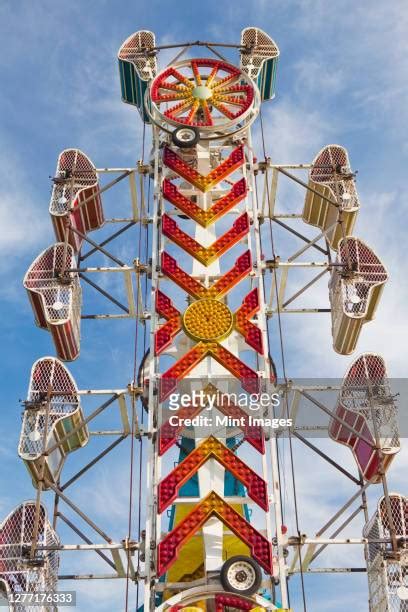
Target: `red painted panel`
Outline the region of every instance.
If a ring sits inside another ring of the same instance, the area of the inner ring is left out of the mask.
[[[266,511],[268,510],[268,504],[267,487],[266,482],[232,451],[213,436],[210,436],[199,445],[160,482],[158,488],[158,506],[160,514],[176,499],[179,489],[196,473],[199,468],[211,458],[214,458],[237,479],[245,485],[248,491],[248,495],[252,499],[262,508]]]
[[[159,577],[166,572],[175,560],[181,547],[205,524],[208,519],[214,516],[220,520],[241,540],[250,547],[252,556],[268,574],[272,574],[272,544],[235,510],[232,506],[228,504],[216,493],[212,491],[170,532],[160,542],[157,549],[157,572]]]

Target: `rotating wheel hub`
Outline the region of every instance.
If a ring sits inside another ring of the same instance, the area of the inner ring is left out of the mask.
[[[202,101],[207,100],[212,97],[213,93],[211,89],[208,87],[202,85],[200,86],[196,86],[192,91],[192,95],[195,100],[197,100]]]
[[[167,68],[157,75],[150,88],[150,105],[153,120],[163,128],[173,126],[187,126],[199,129],[202,135],[241,129],[244,122],[256,116],[256,111],[259,107],[259,93],[256,86],[247,75],[235,66],[218,59],[199,58],[179,62]]]

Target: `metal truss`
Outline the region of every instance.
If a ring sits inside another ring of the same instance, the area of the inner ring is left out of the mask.
[[[101,192],[110,190],[121,181],[128,179],[132,209],[130,217],[108,219],[106,223],[123,225],[99,242],[71,227],[89,247],[79,252],[78,267],[66,271],[77,272],[82,281],[121,311],[107,314],[82,314],[82,319],[124,319],[137,317],[142,321],[150,319],[151,334],[157,327],[156,317],[144,311],[141,295],[141,275],[148,274],[158,279],[157,267],[160,251],[157,244],[152,245],[152,262],[125,262],[110,251],[110,244],[139,223],[156,226],[158,222],[158,210],[148,216],[143,177],[155,173],[155,184],[159,185],[158,174],[159,159],[157,146],[155,166],[138,166],[134,168],[97,168],[98,175],[113,174],[119,175],[101,188]],[[114,441],[81,468],[66,482],[56,484],[48,482],[43,483],[54,492],[53,527],[57,528],[60,521],[82,540],[83,544],[60,544],[51,548],[62,551],[94,551],[106,564],[111,572],[106,574],[60,575],[59,580],[115,579],[125,578],[128,572],[132,580],[144,580],[147,585],[151,578],[149,568],[145,574],[137,573],[131,556],[138,550],[144,555],[146,568],[150,567],[150,545],[154,540],[153,532],[160,533],[160,520],[150,523],[153,512],[147,515],[145,538],[140,542],[125,540],[116,542],[88,516],[85,510],[73,502],[69,494],[71,487],[115,448],[131,435],[129,402],[143,393],[143,389],[129,388],[116,390],[85,390],[78,393],[83,396],[107,396],[106,400],[88,416],[80,426],[88,424],[109,407],[115,405],[120,413],[122,428],[115,430],[97,430],[89,432],[91,436],[114,436]],[[258,166],[258,175],[263,173],[263,186],[259,208],[259,219],[261,223],[269,219],[282,230],[300,242],[300,247],[286,256],[264,261],[257,273],[269,277],[269,299],[265,305],[264,314],[269,317],[281,314],[325,313],[331,310],[325,306],[289,308],[289,306],[308,291],[337,264],[333,262],[326,238],[327,231],[318,233],[311,239],[289,225],[288,221],[301,219],[301,213],[280,213],[275,206],[279,176],[283,176],[307,189],[311,188],[288,170],[303,171],[310,168],[310,164],[288,165],[275,165],[267,162]],[[363,481],[361,474],[352,475],[304,435],[304,429],[296,423],[301,400],[306,400],[329,417],[341,423],[357,436],[362,437],[362,433],[353,429],[322,401],[312,395],[340,389],[332,386],[308,387],[289,384],[281,387],[288,400],[289,416],[294,422],[291,435],[314,452],[356,486],[356,491],[314,535],[280,537],[280,573],[289,577],[297,573],[364,572],[365,568],[332,568],[311,566],[326,548],[333,545],[368,545],[367,538],[340,537],[355,518],[362,514],[364,522],[368,519],[366,491],[370,484]],[[123,274],[123,294],[119,299],[92,279],[96,274]],[[297,269],[309,274],[316,268],[319,272],[293,293],[287,294],[289,272]],[[209,587],[206,578],[190,582],[158,583],[156,591]],[[61,509],[63,503],[103,541],[92,541]],[[269,439],[272,474],[277,474],[277,449],[280,437],[271,432]],[[152,410],[147,427],[141,427],[137,421],[134,425],[135,437],[151,436],[155,429]],[[147,461],[147,478],[153,478],[157,483],[157,466],[150,449]],[[221,274],[190,275],[193,280],[212,284],[221,278]],[[114,264],[110,266],[90,265],[96,255],[102,255]],[[199,503],[201,498],[176,497],[172,504]],[[287,547],[294,548],[294,554],[289,567],[282,555]],[[250,502],[250,498],[238,496],[227,498],[230,504]],[[319,260],[305,261],[299,259],[306,253],[319,253]],[[153,381],[157,378],[155,361],[151,359],[149,379]],[[154,385],[150,385],[149,405],[155,405]],[[278,525],[281,511],[275,497],[273,503]],[[327,537],[327,532],[339,519],[343,521]],[[279,284],[275,286],[274,270],[280,271]],[[33,551],[50,549],[36,545],[33,538]],[[259,531],[271,540],[271,533],[269,529]],[[319,431],[320,426],[309,425],[307,429]],[[271,482],[271,491],[278,485],[276,480]],[[40,486],[37,499],[39,505],[42,493]],[[177,215],[177,211],[168,211],[169,217]],[[232,209],[229,214],[238,215],[238,209]],[[161,196],[156,186],[156,201]],[[385,476],[384,493],[388,495]],[[153,499],[148,502],[148,507],[153,508]],[[148,492],[153,490],[148,479]],[[139,305],[135,299],[135,294],[139,295]],[[219,143],[220,151],[226,145]],[[163,239],[161,249],[167,243]],[[211,377],[217,381],[217,373]]]
[[[368,504],[366,492],[368,488],[375,485],[364,480],[359,468],[356,475],[352,474],[318,446],[314,439],[306,438],[304,432],[315,432],[318,440],[320,431],[327,431],[328,427],[320,422],[303,426],[299,422],[304,414],[308,414],[311,409],[319,411],[332,420],[339,423],[359,439],[372,444],[372,441],[366,440],[363,432],[356,429],[336,414],[332,405],[328,405],[327,394],[331,394],[334,403],[341,387],[337,385],[301,385],[292,380],[287,383],[279,385],[282,397],[287,399],[282,402],[288,406],[289,417],[293,420],[291,431],[292,437],[308,448],[355,486],[356,490],[320,528],[314,535],[306,534],[295,537],[288,537],[287,546],[293,548],[294,553],[288,571],[288,577],[298,573],[340,573],[367,572],[366,567],[317,567],[313,564],[326,548],[333,545],[350,546],[362,546],[365,551],[373,541],[365,537],[347,536],[347,529],[356,517],[361,517],[361,531],[369,516]],[[386,472],[382,476],[382,491],[387,504],[390,505]],[[391,537],[379,539],[378,542],[395,545],[394,537],[391,531]],[[286,409],[283,407],[281,417],[286,416]]]
[[[328,231],[318,232],[312,239],[287,223],[302,219],[300,212],[282,213],[276,210],[276,198],[279,176],[283,176],[307,189],[311,188],[292,172],[310,169],[310,164],[286,165],[273,165],[269,161],[258,165],[258,175],[263,175],[263,185],[259,206],[259,219],[261,223],[269,219],[282,230],[300,242],[299,248],[285,256],[264,261],[262,272],[270,275],[269,300],[265,305],[265,313],[268,318],[279,314],[330,313],[330,308],[325,306],[289,308],[292,303],[306,293],[327,273],[337,265],[332,259],[326,238]],[[140,276],[157,269],[157,247],[153,246],[153,262],[124,262],[108,251],[107,245],[138,223],[155,225],[158,221],[157,212],[148,217],[143,188],[143,175],[153,173],[153,166],[140,166],[134,169],[120,168],[97,169],[97,173],[118,173],[118,178],[108,183],[106,190],[128,177],[130,188],[133,214],[130,218],[111,219],[107,222],[126,224],[99,243],[84,235],[80,237],[90,245],[89,250],[79,255],[77,271],[83,281],[120,309],[122,313],[81,315],[83,319],[101,319],[132,318],[136,317],[135,284],[140,296]],[[366,491],[370,484],[363,481],[361,475],[354,476],[324,452],[312,441],[303,435],[303,428],[295,423],[301,399],[306,400],[328,416],[348,427],[355,435],[362,437],[362,433],[354,430],[321,400],[314,397],[312,393],[324,393],[340,389],[332,386],[320,387],[292,385],[284,390],[290,398],[290,417],[294,420],[293,437],[309,448],[356,486],[356,491],[314,536],[290,537],[282,540],[286,547],[293,547],[295,552],[289,568],[282,561],[282,569],[289,577],[301,571],[311,573],[346,572],[363,572],[365,568],[327,568],[310,566],[329,545],[367,545],[367,538],[339,537],[361,512],[366,522],[368,516]],[[114,393],[106,404],[118,401],[123,421],[123,429],[115,431],[94,431],[91,435],[116,435],[116,440],[65,483],[59,486],[50,486],[55,494],[54,522],[61,520],[86,542],[79,545],[61,544],[60,550],[94,550],[117,573],[106,575],[60,576],[60,579],[100,579],[125,577],[124,566],[119,551],[128,552],[143,548],[147,556],[147,568],[151,540],[149,518],[146,527],[146,542],[114,542],[80,509],[66,495],[65,490],[127,437],[130,433],[125,397],[129,395],[129,389],[118,392],[87,391],[82,394]],[[97,273],[124,274],[124,296],[123,303],[88,277]],[[101,544],[92,543],[58,508],[61,501],[65,503],[106,542]],[[287,294],[289,272],[297,269],[309,274],[315,269],[320,271],[292,294]],[[88,266],[85,261],[100,252],[116,266]],[[199,282],[213,283],[222,278],[221,274],[190,275]],[[184,589],[187,584],[176,582],[158,584],[157,591]],[[154,428],[152,419],[146,429],[136,426],[136,437],[150,435]],[[319,259],[305,262],[299,258],[306,253],[318,253]],[[172,503],[199,503],[199,498],[176,498]],[[205,578],[187,583],[190,588],[207,585]],[[144,312],[141,302],[138,308],[140,320],[151,318],[151,314]],[[239,497],[228,499],[229,503],[242,503],[250,499]],[[341,524],[327,537],[326,532],[341,519]],[[140,202],[136,194],[136,175],[140,182]],[[274,269],[280,272],[279,284],[275,288]],[[147,475],[152,470],[153,456],[148,458]],[[280,439],[271,434],[270,443],[276,445]],[[137,578],[130,559],[131,579]],[[154,369],[150,371],[150,379],[155,380],[156,374]],[[168,211],[169,217],[177,215],[177,211]],[[308,429],[318,431],[320,427],[311,425]],[[153,394],[148,402],[153,405],[155,401]],[[148,579],[149,571],[146,576],[138,575],[139,579]],[[152,321],[150,330],[154,331],[156,323]],[[231,209],[231,214],[238,214],[238,209]],[[273,458],[276,452],[272,450],[271,460],[277,462]],[[88,422],[98,415],[92,413]],[[160,531],[159,523],[153,529]],[[301,568],[298,567],[301,553]],[[151,384],[150,395],[154,391]],[[103,551],[110,553],[111,559]]]
[[[267,304],[267,316],[271,317],[276,314],[297,314],[326,313],[331,311],[330,306],[320,304],[315,307],[288,307],[296,301],[313,287],[317,282],[337,265],[332,259],[326,236],[335,224],[324,231],[319,232],[311,238],[303,234],[305,225],[302,219],[302,215],[299,209],[289,212],[280,212],[277,208],[277,193],[283,177],[287,178],[290,182],[312,192],[316,191],[293,172],[303,172],[311,168],[311,164],[273,164],[268,160],[258,164],[258,180],[262,182],[260,195],[259,214],[262,221],[270,219],[276,228],[282,230],[287,237],[294,237],[300,246],[293,252],[286,253],[274,259],[266,260],[264,264],[265,271],[270,273],[269,298]],[[295,270],[304,271],[306,282],[293,293],[288,294],[288,283],[291,279],[290,272]],[[306,253],[311,254],[319,254],[319,259],[306,261],[299,259]],[[325,198],[332,204],[338,208],[338,203],[331,199]],[[272,273],[274,269],[279,270],[279,277]],[[311,272],[316,270],[319,272],[310,278]],[[300,198],[299,208],[304,204]],[[295,227],[288,223],[293,220]]]
[[[150,173],[150,166],[139,164],[133,168],[96,168],[97,177],[116,176],[100,188],[100,193],[109,192],[117,185],[125,180],[128,184],[130,206],[130,216],[105,219],[105,224],[114,226],[120,224],[120,228],[113,231],[99,242],[94,240],[71,225],[67,227],[66,241],[70,231],[79,236],[88,248],[82,248],[78,255],[78,267],[66,270],[66,272],[77,272],[84,285],[90,287],[104,297],[110,304],[116,306],[116,311],[108,313],[85,313],[81,315],[81,319],[121,319],[136,318],[136,312],[141,320],[145,316],[139,296],[139,305],[136,304],[136,295],[141,296],[140,284],[141,280],[141,275],[147,273],[148,267],[136,259],[126,262],[110,251],[110,243],[122,236],[138,224],[147,225],[152,221],[147,215],[147,205],[144,184],[144,177]],[[99,274],[122,275],[123,282],[119,298],[108,288],[102,286],[93,278]],[[102,255],[106,260],[111,261],[111,265],[92,265],[93,259]],[[84,200],[78,208],[85,205],[88,200]]]
[[[132,557],[135,552],[139,549],[140,543],[126,538],[117,542],[91,518],[86,510],[73,502],[70,493],[75,484],[81,481],[83,476],[132,434],[131,416],[133,412],[131,408],[132,403],[142,391],[129,385],[126,389],[79,390],[78,395],[82,397],[107,398],[99,405],[75,427],[71,430],[54,445],[49,447],[43,455],[43,460],[67,439],[85,426],[93,423],[96,418],[108,410],[117,412],[121,421],[121,428],[114,430],[98,429],[89,431],[90,436],[113,437],[114,441],[81,467],[66,481],[53,483],[44,476],[38,483],[36,504],[39,508],[45,487],[54,493],[54,500],[52,518],[53,527],[57,532],[59,523],[66,525],[84,544],[71,544],[67,543],[50,546],[38,545],[35,528],[33,535],[31,557],[34,558],[37,552],[44,550],[53,550],[74,552],[93,551],[104,561],[113,573],[107,574],[91,574],[59,575],[58,580],[69,580],[108,579],[125,578],[128,572],[131,580],[136,580],[137,576]],[[66,516],[60,505],[65,505],[77,518],[81,522],[103,541],[98,542],[88,537],[73,519]],[[141,438],[142,433],[135,412],[136,420],[133,427],[134,434],[137,439]],[[49,389],[49,397],[52,397],[52,389]]]

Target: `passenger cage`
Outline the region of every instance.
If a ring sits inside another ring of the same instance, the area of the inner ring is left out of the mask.
[[[66,435],[80,424],[84,419],[77,388],[74,380],[62,362],[53,357],[45,357],[36,361],[32,367],[18,450],[18,454],[24,461],[32,477],[34,486],[37,487],[42,475],[55,484],[58,480],[67,454],[72,451],[84,446],[89,441],[89,434],[86,425],[66,439]],[[45,456],[44,474],[42,474],[41,459],[43,452],[57,445],[51,453]]]
[[[361,330],[363,324],[373,319],[385,284],[388,279],[388,273],[376,254],[360,239],[349,236],[340,241],[337,259],[331,275],[329,286],[329,295],[331,307],[333,346],[335,351],[344,355],[350,354],[355,350]]]
[[[124,102],[137,106],[142,119],[146,123],[150,122],[149,116],[144,107],[144,100],[145,94],[148,84],[157,74],[157,62],[156,55],[154,51],[155,45],[155,36],[152,32],[143,30],[136,32],[127,38],[120,48],[118,54],[120,79],[122,98]]]
[[[28,293],[35,317],[36,325],[51,332],[55,344],[58,357],[65,361],[69,361],[78,358],[80,347],[81,290],[78,273],[70,270],[77,268],[73,247],[62,243],[56,243],[45,250],[35,259],[25,275],[23,283]]]
[[[332,144],[321,149],[313,161],[309,174],[309,179],[302,216],[304,222],[317,227],[326,232],[326,236],[332,249],[338,250],[340,240],[345,236],[352,234],[360,204],[356,188],[354,175],[351,169],[347,150],[340,145]],[[336,203],[331,205],[330,201]]]
[[[365,479],[373,483],[382,482],[382,473],[387,471],[394,457],[400,448],[397,405],[391,391],[383,358],[379,355],[372,353],[365,353],[356,359],[349,368],[344,378],[339,394],[336,415],[362,434],[360,438],[336,419],[331,419],[329,426],[329,435],[334,440],[350,447],[358,465]],[[377,446],[378,435],[379,449]]]
[[[83,239],[73,231],[69,230],[70,225],[83,234],[99,228],[104,224],[104,217],[96,168],[90,159],[79,149],[66,149],[59,154],[49,209],[57,241],[65,242],[65,234],[68,230],[68,243],[78,252],[82,244]]]
[[[244,28],[241,35],[240,68],[257,84],[261,97],[261,102],[275,98],[275,85],[278,60],[280,53],[279,49],[275,41],[262,30],[254,27]]]
[[[370,609],[383,612],[408,612],[408,553],[406,541],[396,554],[389,543],[374,542],[368,543],[366,554]],[[362,535],[370,540],[389,539],[391,535],[389,516],[387,509],[385,497],[381,497],[378,503],[377,510],[373,516],[366,524]],[[392,492],[389,497],[392,520],[396,538],[407,538],[408,500],[405,496]]]
[[[0,587],[5,591],[7,597],[11,593],[25,592],[30,593],[44,592],[51,593],[56,590],[59,564],[59,554],[57,550],[37,550],[34,558],[30,560],[30,552],[36,525],[36,503],[32,501],[25,501],[9,514],[0,526]],[[58,546],[60,542],[49,521],[45,507],[41,503],[38,520],[38,535],[35,542],[39,546]],[[37,606],[10,604],[9,610],[15,612],[54,612],[57,608],[53,605]]]

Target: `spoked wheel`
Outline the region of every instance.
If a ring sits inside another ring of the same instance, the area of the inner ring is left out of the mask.
[[[201,131],[210,131],[228,129],[246,118],[254,106],[255,94],[255,88],[247,75],[234,66],[220,60],[212,59],[193,59],[179,62],[161,72],[153,81],[150,92],[152,105],[164,121],[174,125],[183,125],[197,128]]]
[[[256,562],[252,558],[244,556],[234,556],[225,562],[221,570],[220,580],[224,588],[228,591],[243,595],[251,595],[258,591],[261,584],[262,578],[261,570]]]

